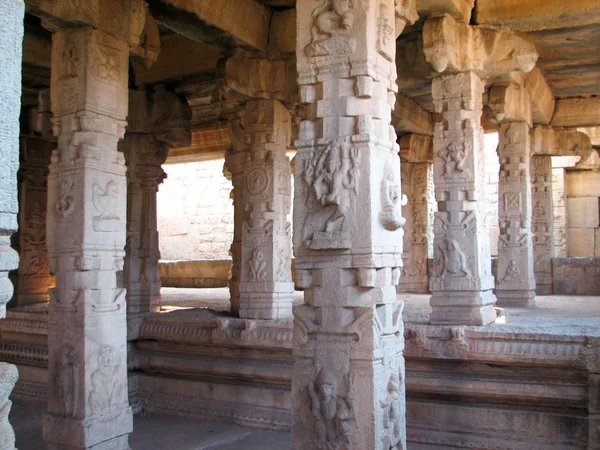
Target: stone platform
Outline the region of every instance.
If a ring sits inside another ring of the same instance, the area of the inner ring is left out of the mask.
[[[564,296],[539,296],[534,308],[505,308],[495,323],[487,326],[433,326],[428,324],[429,296],[398,294],[405,303],[406,372],[408,441],[410,449],[463,448],[492,449],[597,449],[600,441],[600,297]],[[223,312],[229,307],[227,289],[190,290],[163,288],[163,311],[147,317],[140,331],[140,339],[130,351],[130,392],[136,392],[144,411],[222,421],[287,431],[290,427],[292,348],[292,321],[269,321],[232,318]],[[19,399],[44,399],[47,356],[45,352],[45,314],[43,305],[9,311],[7,320],[0,322],[0,359],[16,363],[22,373],[13,396]],[[296,292],[295,301],[302,302],[302,293]]]

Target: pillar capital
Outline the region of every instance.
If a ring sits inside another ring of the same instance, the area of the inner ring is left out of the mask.
[[[516,122],[521,121],[526,122],[529,127],[533,126],[532,104],[530,96],[527,90],[523,84],[514,83],[510,83],[505,85],[495,85],[491,86],[488,92],[488,99],[487,103],[492,112],[492,120],[498,123]]]
[[[529,72],[533,69],[538,56],[534,46],[525,36],[505,28],[496,29],[472,26],[463,21],[457,20],[449,14],[431,16],[426,20],[423,29],[423,45],[425,58],[437,73],[473,71],[483,78],[496,78],[514,71]]]
[[[400,140],[400,157],[402,161],[413,163],[424,162],[433,163],[433,136],[414,134],[406,134]]]
[[[561,156],[588,156],[593,149],[590,139],[588,135],[573,128],[567,128],[547,126],[537,126],[532,129],[532,149],[534,155]]]

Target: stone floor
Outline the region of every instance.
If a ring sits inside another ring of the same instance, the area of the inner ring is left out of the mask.
[[[222,423],[199,421],[176,417],[140,414],[134,417],[134,431],[130,438],[131,449],[155,450],[238,449],[253,450],[288,449],[290,445],[290,434],[285,432],[274,432]],[[590,296],[538,296],[534,308],[502,308],[497,322],[488,326],[493,329],[511,332],[523,331],[550,334],[573,334],[600,335],[600,297]],[[227,312],[229,306],[229,294],[227,288],[195,289],[162,288],[163,313],[190,308],[204,308]],[[11,422],[14,426],[17,437],[17,448],[24,450],[45,449],[41,432],[41,416],[46,405],[15,402],[11,414]],[[398,294],[398,298],[405,301],[404,320],[410,323],[426,323],[430,310],[427,295]],[[35,308],[24,308],[31,312],[46,313],[45,304]],[[302,292],[295,292],[295,302],[302,303]]]
[[[139,414],[134,417],[134,431],[130,436],[129,442],[132,450],[201,450],[205,449],[234,450],[240,449],[249,450],[268,450],[272,449],[283,450],[290,448],[290,433],[256,429],[224,423],[192,420],[178,417]],[[16,437],[16,447],[21,450],[45,450],[46,447],[42,439],[41,418],[45,408],[44,404],[14,402],[10,416],[10,421],[15,431]]]

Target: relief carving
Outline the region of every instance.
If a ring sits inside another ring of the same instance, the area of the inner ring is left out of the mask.
[[[79,67],[80,63],[76,46],[73,41],[67,41],[64,46],[61,65],[62,64],[61,79],[67,79],[76,78],[79,73]]]
[[[469,142],[462,143],[454,142],[450,142],[445,148],[438,152],[438,156],[444,161],[444,170],[441,176],[448,177],[456,175],[462,175],[466,178],[470,178],[470,171],[465,168],[470,147]]]
[[[400,184],[396,178],[395,173],[389,163],[387,161],[384,167],[384,176],[381,183],[382,205],[382,210],[380,213],[380,219],[383,226],[386,230],[394,231],[402,227],[406,221],[402,216],[400,208],[402,195]]]
[[[312,414],[316,421],[318,450],[338,450],[354,448],[355,442],[354,432],[357,404],[355,396],[354,377],[349,374],[345,374],[340,384],[334,375],[323,368],[318,373],[316,381],[308,385],[308,390],[311,398]]]
[[[395,56],[395,42],[396,40],[394,24],[390,20],[387,6],[383,2],[380,6],[379,15],[377,22],[378,33],[377,44],[377,49],[379,53],[391,62]]]
[[[384,432],[382,438],[382,448],[386,450],[397,449],[401,441],[401,424],[404,419],[403,405],[405,401],[403,396],[401,380],[398,373],[392,373],[388,382],[386,396],[384,400],[380,400],[380,404],[383,414],[383,424]]]
[[[55,204],[55,210],[60,218],[65,219],[73,213],[74,209],[74,199],[71,193],[73,186],[73,182],[69,182],[65,180],[62,180],[60,186],[59,197]]]
[[[440,251],[440,257],[438,261],[438,265],[441,269],[439,276],[443,278],[450,276],[456,276],[465,277],[472,276],[467,266],[467,258],[463,251],[461,251],[458,241],[456,239],[446,238],[443,246],[439,245],[438,247]]]
[[[119,397],[121,396],[123,388],[123,382],[127,379],[120,375],[121,367],[118,361],[117,351],[111,345],[105,345],[100,350],[98,354],[98,368],[91,374],[91,383],[92,389],[89,395],[89,402],[90,408],[93,414],[109,414],[119,408]]]
[[[98,214],[93,217],[93,227],[95,231],[103,232],[118,231],[120,230],[120,218],[113,212],[115,209],[119,200],[119,190],[117,184],[112,180],[108,181],[104,189],[96,183],[93,184],[92,200],[95,209]]]
[[[120,73],[119,54],[115,52],[112,48],[99,44],[97,50],[94,61],[95,70],[94,73],[104,80],[109,81],[117,79]]]
[[[255,249],[250,259],[248,264],[249,268],[249,277],[250,281],[264,281],[267,275],[266,268],[266,263],[262,249]]]
[[[341,138],[334,141],[322,152],[314,153],[305,170],[304,177],[305,181],[312,190],[317,201],[321,206],[325,207],[323,211],[324,217],[318,217],[317,213],[307,216],[303,231],[306,237],[306,244],[309,249],[344,249],[350,247],[348,213],[353,209],[358,190],[358,181],[360,173],[358,166],[358,149],[352,147],[345,139]]]
[[[78,375],[79,364],[78,357],[75,349],[68,343],[62,346],[58,358],[56,370],[54,374],[58,394],[63,410],[63,417],[74,418],[78,402],[79,390],[79,373]]]
[[[250,171],[247,176],[246,183],[247,188],[250,194],[255,195],[260,195],[264,193],[267,189],[269,185],[269,177],[265,169],[261,168],[255,168]]]
[[[514,282],[521,283],[522,281],[519,270],[518,264],[515,260],[511,260],[506,270],[504,277],[499,281],[504,282]]]
[[[313,23],[311,30],[311,42],[307,46],[305,50],[306,55],[310,57],[332,55],[349,55],[353,53],[354,49],[354,42],[349,32],[353,24],[354,19],[353,12],[354,5],[353,0],[323,0],[322,4],[314,9],[312,13]]]

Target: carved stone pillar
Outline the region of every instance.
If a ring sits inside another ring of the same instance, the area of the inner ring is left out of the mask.
[[[116,150],[125,130],[128,101],[128,42],[91,26],[81,26],[53,32],[51,87],[54,130],[58,140],[58,147],[52,154],[48,184],[47,242],[51,269],[56,277],[56,288],[51,290],[48,327],[48,411],[43,420],[43,435],[49,449],[128,448],[128,435],[132,430],[132,415],[127,396],[126,323],[125,290],[117,285],[117,271],[122,270],[126,233],[126,182],[124,156]]]
[[[2,56],[0,64],[0,103],[2,110],[0,117],[0,156],[2,163],[0,183],[0,320],[6,316],[6,305],[13,295],[13,285],[7,276],[10,270],[17,268],[19,262],[17,253],[10,247],[10,237],[17,229],[18,196],[17,191],[17,172],[19,164],[19,118],[21,99],[21,78],[24,2],[20,0],[3,1],[0,7],[0,41],[2,45]]]
[[[403,262],[403,270],[397,292],[429,293],[428,258],[433,257],[433,219],[436,208],[433,178],[433,166],[432,137],[422,135],[405,135],[400,142],[400,154],[402,162],[402,185],[403,193],[407,198],[407,203],[403,208],[403,214],[406,219],[404,227]]]
[[[534,261],[534,273],[536,281],[536,291],[538,295],[552,295],[552,265],[551,261],[554,253],[553,191],[552,186],[552,157],[544,155],[534,155],[530,166],[532,185],[532,226]]]
[[[291,224],[285,220],[291,205],[291,171],[286,152],[290,139],[290,115],[286,108],[277,100],[252,100],[247,103],[244,111],[243,126],[248,149],[244,166],[244,176],[243,193],[245,217],[242,226],[240,281],[240,317],[268,319],[279,319],[291,317],[294,287],[291,275]]]
[[[231,198],[233,202],[234,210],[234,227],[233,240],[230,248],[230,252],[232,259],[231,276],[229,282],[230,300],[231,304],[230,311],[232,315],[239,316],[240,306],[240,287],[242,264],[241,260],[242,254],[242,243],[243,225],[245,220],[244,193],[244,167],[248,153],[243,148],[239,148],[238,142],[234,139],[232,140],[233,148],[225,155],[224,175],[232,182],[233,188],[231,192]],[[234,129],[238,127],[240,118],[236,118],[229,122],[233,137]]]
[[[443,120],[436,124],[434,138],[434,180],[438,210],[435,214],[434,233],[434,273],[430,280],[432,313],[430,319],[433,324],[459,324],[482,325],[494,321],[496,316],[493,306],[496,300],[492,292],[495,280],[491,274],[489,236],[485,227],[484,204],[484,170],[483,137],[480,122],[482,108],[481,97],[484,88],[481,80],[474,72],[463,72],[433,79],[433,97],[436,111],[443,114]]]
[[[49,89],[40,92],[38,106],[36,110],[36,123],[30,123],[30,129],[21,135],[19,181],[19,265],[16,289],[16,305],[25,305],[49,301],[48,289],[54,287],[54,278],[50,273],[46,243],[46,214],[48,169],[52,150],[56,147],[56,143],[52,136],[49,118]]]
[[[566,181],[566,170],[561,167],[552,167],[552,191],[554,231],[553,239],[554,241],[554,250],[553,257],[563,258],[568,256],[568,225],[567,204]]]
[[[531,100],[525,89],[524,82],[520,84],[512,83],[505,86],[493,86],[490,90],[488,103],[496,121],[500,123],[499,130],[499,144],[498,153],[500,161],[500,170],[498,192],[498,201],[499,232],[496,289],[495,293],[500,305],[529,306],[534,304],[535,292],[534,261],[531,228],[532,203],[531,198],[530,157],[531,152],[530,129],[532,121]]]
[[[489,236],[485,226],[484,193],[485,177],[482,130],[480,124],[482,109],[483,77],[499,78],[514,71],[529,72],[533,67],[538,56],[532,44],[508,29],[493,30],[472,26],[447,15],[428,17],[423,29],[423,45],[425,57],[433,69],[441,75],[434,79],[432,84],[433,100],[436,111],[442,114],[442,120],[435,125],[434,138],[434,165],[435,189],[438,206],[435,222],[434,257],[434,277],[430,280],[432,313],[429,321],[436,324],[484,325],[494,321],[496,316],[493,306],[496,300],[493,293],[494,279],[491,273]]]
[[[165,161],[168,151],[167,145],[174,146],[190,146],[191,136],[189,127],[190,111],[186,101],[175,94],[160,90],[156,93],[129,90],[129,110],[127,132],[119,147],[125,156],[127,167],[127,231],[126,252],[124,268],[124,286],[127,290],[127,332],[128,340],[136,340],[145,314],[160,310],[160,290],[161,286],[158,267],[160,257],[157,224],[157,214],[156,197],[159,186],[166,176],[161,166]]]
[[[294,248],[297,285],[304,288],[305,304],[294,308],[294,363],[292,389],[292,448],[305,450],[332,448],[376,449],[406,448],[402,305],[396,301],[396,289],[401,273],[402,231],[400,169],[395,133],[390,123],[396,88],[395,45],[395,1],[334,3],[318,4],[309,0],[297,0],[297,60],[301,102],[308,104],[307,119],[300,124],[300,138],[296,142],[294,217]],[[410,15],[397,7],[396,15],[403,13],[401,23]]]

